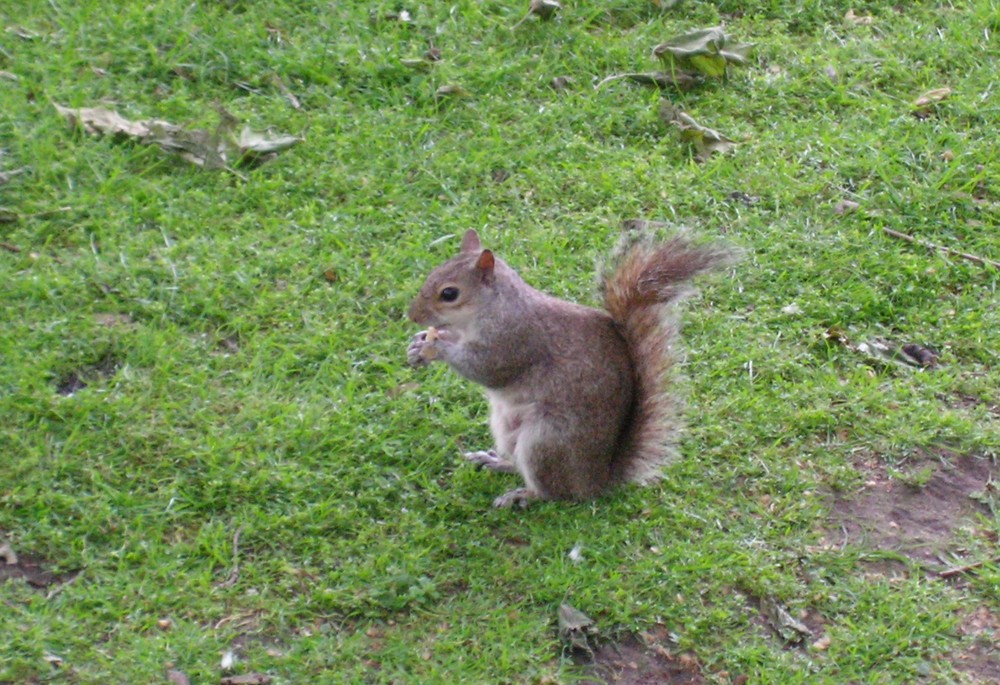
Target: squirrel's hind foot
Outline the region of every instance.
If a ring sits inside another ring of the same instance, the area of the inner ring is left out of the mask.
[[[539,494],[527,488],[518,488],[505,493],[494,500],[493,505],[496,508],[509,508],[516,505],[521,508],[526,508],[532,501],[540,498]]]
[[[464,453],[463,457],[471,463],[477,466],[487,468],[494,471],[506,473],[514,473],[517,471],[514,465],[502,457],[494,450],[468,452]]]

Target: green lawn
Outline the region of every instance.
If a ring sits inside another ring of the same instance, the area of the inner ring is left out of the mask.
[[[172,667],[199,684],[220,682],[222,654],[233,652],[235,674],[266,673],[274,683],[570,683],[583,673],[557,635],[557,607],[567,602],[596,620],[598,645],[640,635],[665,659],[682,659],[698,683],[987,683],[1000,676],[1000,655],[989,653],[1000,622],[997,487],[944,498],[962,513],[947,536],[888,545],[844,536],[840,517],[880,479],[907,489],[905,501],[935,517],[936,479],[973,464],[993,471],[1000,448],[1000,269],[894,237],[884,229],[1000,263],[1000,10],[994,2],[735,2],[567,1],[551,22],[525,16],[528,1],[381,2],[5,0],[0,16],[0,175],[0,216],[0,536],[22,560],[0,571],[0,683],[165,683]],[[542,503],[524,510],[491,510],[490,501],[516,481],[462,464],[460,451],[489,445],[482,392],[442,366],[414,372],[404,361],[413,326],[404,311],[429,269],[452,254],[469,227],[540,289],[577,301],[596,302],[595,267],[630,218],[674,222],[744,250],[742,263],[706,283],[685,314],[687,429],[680,459],[659,486],[623,489],[593,504]],[[110,108],[127,117],[215,130],[221,107],[251,127],[305,138],[257,168],[201,169],[157,147],[71,128],[53,105]],[[749,64],[680,94],[605,76],[661,69],[651,48],[680,33],[721,24],[733,40],[755,44]],[[738,144],[704,162],[658,114],[661,97]],[[876,341],[929,348],[939,357],[928,369],[876,358],[864,348]],[[786,608],[813,632],[789,645],[763,618],[761,599]],[[941,87],[949,95],[920,108],[913,101]],[[934,571],[984,562],[950,579]]]

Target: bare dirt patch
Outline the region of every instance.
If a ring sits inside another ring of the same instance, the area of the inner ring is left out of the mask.
[[[56,393],[65,396],[70,396],[85,388],[90,384],[111,377],[118,369],[121,363],[109,352],[104,354],[95,362],[69,372],[56,381]]]
[[[875,455],[856,465],[866,478],[863,490],[854,496],[837,496],[833,502],[832,528],[825,536],[827,544],[846,544],[901,553],[927,569],[943,569],[942,556],[947,550],[955,551],[954,534],[958,527],[973,520],[976,514],[989,514],[989,508],[981,501],[983,493],[991,492],[1000,473],[996,463],[987,458],[962,456],[942,450],[935,453],[927,452],[917,459],[892,471]],[[955,669],[963,673],[970,683],[1000,683],[1000,624],[995,613],[985,606],[979,606],[963,618],[959,631],[973,640],[970,647],[952,656],[950,660]],[[901,575],[907,572],[905,565],[894,561],[869,566],[869,572],[881,575]],[[940,575],[957,580],[978,564],[973,563],[968,566],[953,568]]]
[[[960,392],[956,392],[951,396],[949,404],[962,409],[968,409],[982,407],[991,415],[1000,419],[1000,403],[991,400],[987,400],[970,394]]]
[[[14,563],[0,561],[0,584],[12,579],[22,579],[30,586],[40,590],[48,589],[50,586],[57,585],[72,579],[77,573],[56,573],[51,571],[45,561],[35,556],[24,554],[18,554]]]
[[[616,643],[605,644],[594,649],[592,657],[585,653],[577,653],[577,662],[588,667],[588,677],[580,685],[700,685],[704,682],[698,662],[694,657],[686,655],[674,655],[667,649],[657,644],[648,645],[638,638],[630,635]]]
[[[963,619],[959,627],[959,632],[974,639],[973,646],[953,657],[952,662],[955,668],[971,677],[973,683],[1000,683],[1000,617],[985,606],[980,606],[968,613]]]
[[[953,534],[959,523],[986,509],[971,496],[982,493],[997,476],[997,467],[989,459],[942,453],[930,454],[892,474],[877,456],[856,464],[866,477],[863,491],[852,496],[837,496],[833,502],[833,529],[825,536],[829,544],[851,544],[875,549],[899,552],[917,561],[940,565],[939,554],[952,545]]]

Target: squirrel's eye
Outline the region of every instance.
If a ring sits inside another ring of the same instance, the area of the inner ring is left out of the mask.
[[[440,299],[445,302],[453,302],[458,299],[459,293],[459,289],[455,287],[450,287],[450,286],[442,289],[439,294]]]

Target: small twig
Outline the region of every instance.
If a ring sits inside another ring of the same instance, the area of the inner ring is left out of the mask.
[[[21,248],[16,245],[10,243],[4,242],[0,242],[0,248],[12,253],[21,253]]]
[[[962,566],[948,569],[938,572],[939,577],[945,578],[949,578],[975,570],[989,563],[996,563],[1000,562],[1000,556],[989,559],[985,559]]]
[[[237,528],[234,534],[232,544],[232,556],[233,560],[232,565],[232,569],[228,577],[223,581],[217,584],[217,587],[224,588],[231,587],[236,584],[239,578],[239,539],[243,528]]]
[[[302,107],[301,103],[294,93],[289,88],[278,74],[274,73],[271,78],[272,82],[283,94],[293,108],[299,111]]]
[[[929,249],[938,251],[965,259],[982,265],[991,267],[1000,270],[1000,263],[974,255],[958,251],[951,248],[926,241],[914,237],[882,226],[882,231],[891,236],[902,239]]]
[[[72,577],[65,581],[58,584],[49,591],[46,596],[46,601],[50,600],[60,593],[67,587],[79,579],[84,574],[82,569],[76,572]]]

